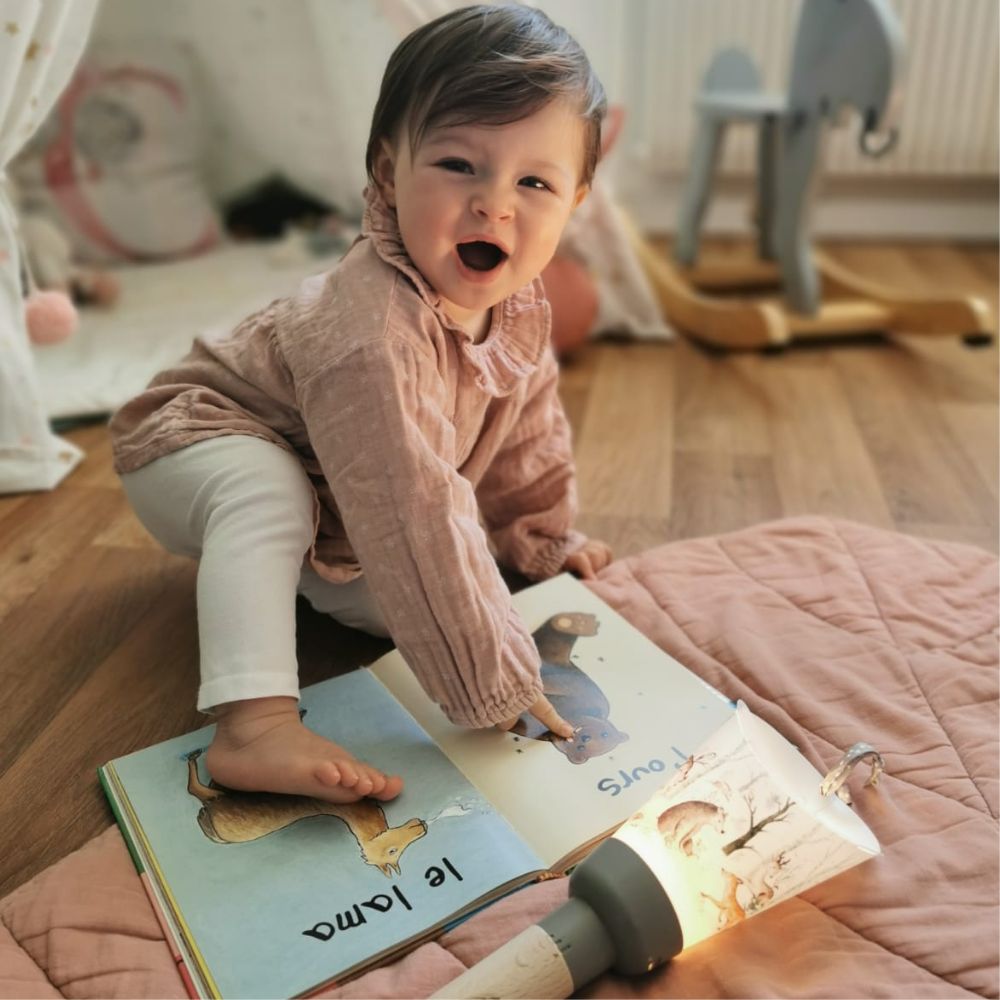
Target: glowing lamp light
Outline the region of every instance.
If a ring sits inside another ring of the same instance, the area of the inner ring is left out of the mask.
[[[569,882],[570,897],[565,904],[436,993],[439,998],[510,997],[564,998],[609,968],[629,976],[650,971],[692,945],[881,853],[879,844],[867,825],[851,810],[844,782],[857,762],[868,759],[873,767],[867,784],[876,784],[883,767],[882,757],[867,743],[854,744],[825,778],[787,740],[740,702],[732,717],[679,768],[668,783],[574,870]]]

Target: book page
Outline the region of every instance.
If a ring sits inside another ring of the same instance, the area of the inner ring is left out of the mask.
[[[195,755],[211,741],[211,726],[114,761],[103,769],[133,832],[142,839],[150,877],[158,880],[209,991],[228,997],[291,997],[337,978],[428,930],[501,885],[544,867],[477,790],[469,784],[412,719],[367,671],[357,671],[307,688],[301,697],[307,724],[384,770],[405,775],[406,786],[399,798],[381,805],[371,801],[329,809],[307,797],[254,795],[210,788],[203,764]]]
[[[646,638],[575,578],[563,575],[515,594],[514,603],[543,653],[543,685],[560,714],[581,728],[575,741],[550,742],[527,720],[525,733],[503,733],[494,729],[474,730],[453,726],[424,693],[397,650],[370,667],[478,789],[497,807],[548,866],[553,866],[590,841],[616,828],[660,788],[706,737],[728,720],[734,705]]]

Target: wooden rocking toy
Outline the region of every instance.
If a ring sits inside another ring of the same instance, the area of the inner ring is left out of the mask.
[[[975,296],[937,295],[922,297],[892,290],[858,276],[812,248],[807,227],[807,211],[824,133],[851,106],[861,114],[860,150],[867,155],[881,156],[894,146],[902,47],[901,30],[888,0],[803,0],[795,41],[788,95],[762,92],[758,71],[743,49],[727,49],[717,53],[705,75],[696,103],[698,121],[690,171],[682,198],[672,261],[664,259],[640,239],[633,241],[669,319],[698,340],[723,348],[754,348],[783,345],[796,338],[890,331],[927,334],[963,335],[967,343],[989,343],[995,333],[995,320],[987,301]],[[724,131],[730,123],[753,123],[758,130],[757,257],[697,263],[699,235]]]

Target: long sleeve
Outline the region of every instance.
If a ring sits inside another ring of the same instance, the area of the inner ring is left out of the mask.
[[[584,544],[585,536],[572,528],[577,506],[570,428],[557,393],[558,365],[548,351],[535,377],[537,387],[527,399],[517,420],[478,486],[478,501],[501,561],[517,569],[534,581],[557,574],[567,555]]]
[[[407,342],[389,337],[365,343],[299,382],[298,399],[316,456],[331,488],[347,534],[397,646],[429,697],[457,724],[483,727],[512,717],[531,706],[541,694],[540,663],[532,638],[512,605],[480,525],[472,486],[454,468],[454,427],[444,413],[445,391],[435,367]]]

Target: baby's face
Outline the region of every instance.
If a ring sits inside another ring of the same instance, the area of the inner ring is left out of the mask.
[[[394,151],[387,146],[376,173],[388,202],[396,207],[403,242],[413,262],[442,298],[442,308],[460,324],[491,307],[537,276],[552,258],[566,221],[587,190],[578,183],[583,156],[584,124],[564,103],[555,100],[528,118],[502,126],[457,126],[429,130],[412,158],[407,134],[402,135]]]

